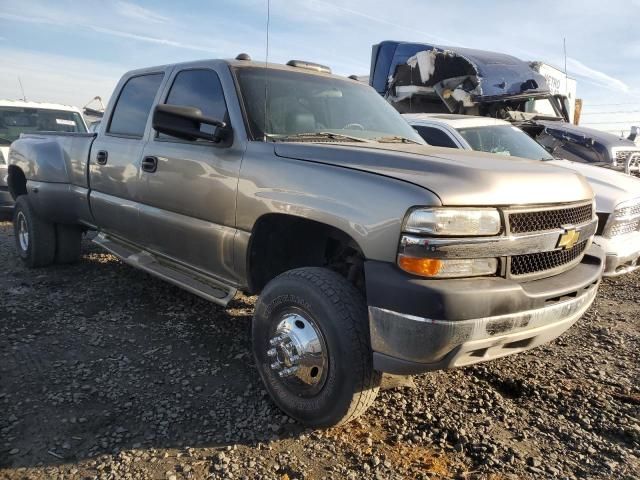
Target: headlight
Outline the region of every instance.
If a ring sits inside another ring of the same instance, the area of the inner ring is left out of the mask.
[[[497,258],[459,259],[443,259],[421,258],[407,256],[400,254],[398,257],[398,265],[404,270],[409,273],[425,277],[441,278],[467,277],[492,275],[496,274],[498,263]]]
[[[603,233],[605,237],[609,237],[609,238],[640,230],[640,198],[637,198],[618,204],[613,212],[609,217]]]
[[[498,210],[491,208],[430,208],[414,210],[406,217],[403,230],[409,233],[413,233],[444,236],[470,236],[497,235],[501,230],[501,220]]]

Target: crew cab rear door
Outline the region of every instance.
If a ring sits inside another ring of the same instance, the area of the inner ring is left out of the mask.
[[[235,91],[228,67],[203,62],[176,69],[172,72],[159,103],[199,108],[205,116],[223,121],[235,132],[233,142],[222,147],[208,140],[183,140],[152,130],[143,157],[140,211],[140,223],[146,248],[169,258],[227,281],[235,281],[233,266],[233,244],[235,233],[236,196],[239,171],[246,142],[237,134],[241,120],[230,118],[228,105],[235,101]],[[210,128],[204,124],[203,130]]]
[[[94,220],[100,229],[138,244],[141,240],[139,217],[139,206],[141,178],[140,168],[145,141],[145,133],[151,110],[159,93],[166,72],[162,70],[134,74],[122,79],[117,89],[117,98],[111,100],[108,110],[109,118],[105,118],[90,153],[89,170],[91,191],[90,196],[90,203]]]

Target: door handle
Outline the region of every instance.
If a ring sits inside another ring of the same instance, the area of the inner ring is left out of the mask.
[[[103,150],[99,151],[96,156],[96,160],[97,164],[101,165],[105,165],[107,163],[108,157],[108,152]]]
[[[143,159],[141,166],[142,170],[149,173],[154,173],[157,169],[158,164],[158,160],[157,157],[152,156],[148,156]]]

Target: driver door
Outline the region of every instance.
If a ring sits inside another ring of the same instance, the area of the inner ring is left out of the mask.
[[[235,235],[235,208],[238,177],[244,147],[236,138],[231,146],[221,147],[210,141],[200,139],[192,141],[183,140],[153,131],[144,149],[141,173],[141,192],[140,225],[143,232],[145,245],[151,250],[184,264],[225,280],[233,280],[233,242]],[[226,100],[218,73],[209,66],[175,70],[168,83],[169,87],[161,103],[199,108],[205,116],[222,120],[229,124]],[[203,125],[201,130],[211,134],[214,127]]]

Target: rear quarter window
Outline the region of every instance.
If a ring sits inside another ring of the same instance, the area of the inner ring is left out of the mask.
[[[163,73],[156,73],[154,74],[142,75],[130,78],[123,87],[117,101],[109,124],[108,133],[127,136],[137,137],[141,137],[144,133],[148,117],[155,98],[163,78]]]
[[[419,134],[429,145],[434,146],[450,148],[458,148],[458,147],[448,134],[440,129],[431,127],[417,125],[413,127]]]

